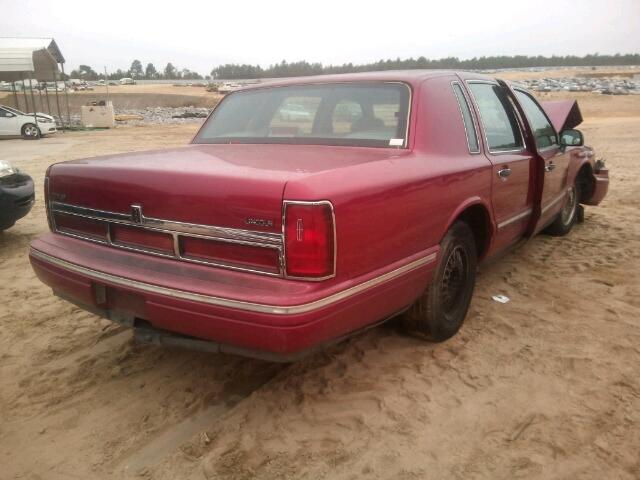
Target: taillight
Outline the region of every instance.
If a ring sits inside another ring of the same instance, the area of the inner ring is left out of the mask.
[[[174,250],[173,239],[171,235],[163,232],[159,232],[136,227],[130,227],[125,225],[115,224],[111,224],[110,231],[111,239],[114,244],[135,248],[146,248],[160,253],[173,254]]]
[[[78,216],[59,213],[55,213],[53,218],[57,231],[62,232],[89,237],[107,242],[107,226],[106,222],[85,218]]]
[[[333,276],[335,272],[335,229],[333,207],[328,201],[316,202],[302,202],[284,201],[284,222],[286,273],[288,277],[295,277],[319,279]]]
[[[180,240],[180,253],[184,258],[212,262],[217,262],[250,268],[255,268],[276,274],[279,273],[279,253],[277,249],[222,242],[208,239],[204,239],[184,236]]]

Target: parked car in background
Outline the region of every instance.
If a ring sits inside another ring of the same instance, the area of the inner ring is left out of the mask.
[[[279,110],[279,116],[281,120],[286,121],[308,121],[312,119],[312,114],[311,110],[303,105],[293,103],[281,107]]]
[[[121,85],[135,85],[136,83],[134,79],[132,78],[124,77],[126,78],[121,78],[119,82],[120,82]]]
[[[28,175],[23,173],[4,160],[0,160],[0,231],[4,231],[14,225],[16,221],[28,214],[32,207],[35,200],[33,179]]]
[[[229,93],[237,90],[243,87],[241,86],[243,85],[236,83],[231,83],[227,82],[219,85],[218,84],[217,91],[219,93]]]
[[[187,147],[71,161],[50,166],[44,182],[50,232],[32,242],[29,257],[37,276],[61,297],[135,329],[145,340],[194,346],[276,360],[291,360],[402,313],[406,328],[442,342],[461,329],[473,293],[477,264],[544,230],[553,235],[567,235],[578,219],[583,205],[598,205],[608,190],[608,171],[575,128],[583,120],[576,101],[540,103],[526,90],[480,74],[439,71],[410,71],[328,76],[288,80],[247,88],[224,97]],[[293,104],[307,111],[294,122],[282,121],[282,110]]]
[[[35,113],[25,113],[14,108],[2,105],[0,105],[0,136],[21,136],[26,139],[37,139],[42,136],[56,133],[56,123],[53,116],[40,112]]]

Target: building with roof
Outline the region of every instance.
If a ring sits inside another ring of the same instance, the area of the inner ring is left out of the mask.
[[[53,38],[34,38],[0,37],[0,81],[11,83],[15,107],[20,109],[23,102],[25,112],[36,112],[38,109],[33,87],[35,82],[54,82],[55,87],[55,103],[49,97],[48,89],[44,88],[44,100],[41,89],[37,89],[40,106],[40,110],[44,110],[45,102],[49,114],[52,114],[52,103],[57,109],[57,115],[63,128],[64,124],[60,100],[57,87],[60,74],[64,74],[64,67],[65,59],[59,47]],[[65,83],[64,89],[67,111],[67,119],[70,124],[70,117],[67,88]],[[16,81],[20,85],[23,95],[22,103],[16,87]]]

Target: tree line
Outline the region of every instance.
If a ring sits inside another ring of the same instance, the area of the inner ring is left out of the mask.
[[[291,62],[283,61],[264,68],[259,65],[241,64],[228,64],[216,66],[206,78],[194,71],[184,68],[180,70],[170,62],[161,70],[157,70],[153,63],[148,63],[145,68],[140,60],[134,60],[128,70],[119,69],[107,75],[109,79],[119,79],[125,77],[140,79],[187,79],[191,80],[214,79],[247,79],[291,77],[327,74],[350,73],[385,70],[424,69],[447,69],[476,70],[539,67],[640,65],[640,54],[627,54],[601,55],[597,53],[583,56],[527,56],[523,55],[507,56],[485,56],[462,60],[456,57],[449,57],[437,59],[428,59],[424,57],[402,59],[398,58],[363,64],[324,65],[320,63],[310,63],[306,61]],[[86,65],[81,65],[78,69],[72,71],[68,77],[89,80],[96,80],[105,76]]]
[[[116,80],[126,77],[137,79],[146,79],[150,80],[157,79],[166,79],[170,80],[179,79],[202,80],[203,76],[196,72],[185,68],[180,70],[170,62],[165,66],[163,70],[158,71],[153,63],[149,63],[143,68],[142,62],[136,59],[132,62],[131,67],[127,70],[118,69],[114,72],[106,74],[109,80]],[[104,73],[100,72],[96,72],[93,68],[87,65],[80,65],[77,69],[73,70],[68,76],[70,78],[78,78],[86,80],[93,80],[104,79]]]
[[[583,56],[526,56],[522,55],[510,56],[485,56],[462,60],[456,57],[450,57],[438,59],[428,59],[424,57],[402,59],[398,58],[394,60],[389,59],[371,63],[355,65],[351,63],[340,65],[329,65],[325,66],[320,63],[311,63],[303,61],[289,63],[285,61],[263,68],[258,65],[236,64],[228,64],[219,66],[211,71],[211,78],[218,79],[244,79],[290,77],[325,74],[350,73],[387,70],[431,69],[478,70],[511,68],[548,67],[640,65],[640,54],[629,54],[601,55],[596,53]]]

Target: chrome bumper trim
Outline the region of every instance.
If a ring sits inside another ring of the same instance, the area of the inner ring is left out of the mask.
[[[182,222],[145,217],[140,210],[139,222],[134,221],[131,214],[127,214],[93,209],[59,202],[50,202],[51,221],[52,231],[59,234],[130,251],[179,260],[186,262],[209,265],[232,270],[249,272],[269,276],[281,277],[285,276],[284,261],[284,245],[283,234],[187,223]],[[276,271],[216,260],[206,260],[183,255],[180,250],[180,237],[189,237],[248,246],[277,250],[279,264],[275,266]],[[148,248],[120,243],[113,241],[111,233],[112,226],[119,224],[126,225],[135,228],[167,234],[172,237],[173,248],[171,253],[164,253]],[[55,214],[69,215],[106,223],[107,235],[105,240],[73,232],[57,227],[55,220]]]
[[[95,281],[104,282],[123,287],[132,288],[153,294],[164,295],[169,297],[246,311],[279,315],[291,315],[305,313],[328,306],[368,290],[411,271],[435,261],[437,257],[437,253],[432,253],[384,274],[359,284],[310,303],[290,306],[268,305],[200,294],[150,284],[98,271],[63,260],[31,248],[30,255],[37,259],[51,264],[63,269],[86,276]]]
[[[51,205],[51,211],[78,216],[90,219],[122,224],[164,232],[175,232],[180,234],[207,237],[224,240],[243,242],[250,244],[254,243],[260,246],[281,246],[283,242],[283,236],[279,233],[263,232],[215,226],[195,224],[154,218],[141,215],[140,222],[134,222],[130,214],[126,214],[93,209],[54,201]]]

